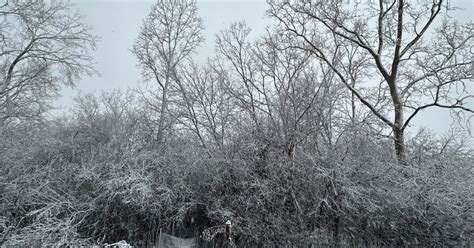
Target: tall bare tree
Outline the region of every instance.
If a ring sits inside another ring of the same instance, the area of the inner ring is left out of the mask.
[[[298,37],[301,41],[294,46],[309,51],[329,65],[349,91],[376,116],[392,130],[396,155],[400,161],[405,160],[406,155],[404,139],[405,130],[420,111],[433,107],[447,108],[455,112],[465,112],[472,114],[474,110],[466,105],[474,97],[466,89],[466,83],[472,83],[473,75],[472,67],[473,27],[472,23],[458,23],[449,17],[450,6],[442,0],[438,0],[425,3],[412,3],[402,0],[379,0],[377,6],[371,2],[350,4],[342,1],[312,1],[270,0],[269,15],[277,19],[287,34]],[[379,89],[382,93],[379,99],[372,99],[362,92],[347,73],[350,63],[348,58],[349,54],[338,48],[348,43],[358,48],[358,56],[371,58],[366,66],[371,69],[364,75],[359,75],[358,82],[381,82]],[[388,105],[389,109],[378,106]],[[376,106],[374,100],[380,104]],[[338,59],[332,59],[337,55]]]
[[[197,10],[196,1],[172,0],[160,0],[153,5],[149,15],[145,18],[140,32],[132,50],[138,61],[138,67],[142,69],[142,74],[145,80],[152,81],[158,85],[158,89],[150,95],[160,99],[149,99],[146,101],[159,116],[158,123],[156,129],[156,141],[159,146],[163,142],[164,130],[169,121],[169,116],[168,112],[170,97],[171,85],[173,82],[173,76],[176,71],[178,66],[188,57],[203,40],[201,32],[203,28],[201,18],[198,17]]]
[[[179,110],[179,115],[182,119],[181,123],[191,130],[198,138],[202,146],[207,151],[209,158],[222,152],[229,134],[234,118],[236,108],[232,97],[227,88],[227,84],[228,78],[225,71],[220,70],[220,68],[212,64],[214,62],[210,61],[204,66],[200,66],[193,64],[181,68],[176,78],[177,89],[180,93]]]
[[[320,103],[324,93],[322,89],[331,81],[327,72],[319,73],[321,68],[319,62],[314,60],[311,52],[292,48],[294,37],[284,37],[274,34],[274,30],[269,29],[267,33],[253,44],[248,37],[250,30],[244,22],[233,24],[217,36],[217,51],[222,60],[222,64],[227,65],[230,79],[228,88],[230,93],[239,105],[240,108],[252,122],[253,126],[267,143],[281,148],[291,157],[294,153],[295,147],[304,140],[310,133],[314,133],[314,126],[310,127],[307,116],[311,113],[315,114],[315,107]]]
[[[3,1],[0,5],[0,69],[1,73],[0,80],[0,123],[6,125],[9,121],[20,118],[33,118],[41,116],[49,107],[49,100],[58,93],[61,83],[72,87],[84,73],[93,73],[91,52],[95,47],[97,38],[90,33],[90,28],[82,22],[82,16],[73,10],[71,4],[67,1],[21,0]]]

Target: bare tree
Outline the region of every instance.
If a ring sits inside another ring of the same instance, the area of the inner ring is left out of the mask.
[[[282,141],[284,149],[289,156],[293,156],[296,146],[308,137],[309,133],[315,133],[319,128],[313,125],[316,122],[308,121],[307,116],[313,115],[317,115],[315,107],[322,103],[322,89],[330,84],[330,80],[323,73],[319,73],[321,68],[310,52],[300,50],[290,47],[292,42],[291,37],[281,37],[269,29],[266,35],[259,40],[255,46],[255,51],[257,74],[257,79],[255,85],[256,90],[263,96],[261,101],[265,103],[267,118],[270,126],[275,132],[278,139]]]
[[[222,31],[217,35],[216,44],[217,54],[220,59],[221,67],[228,72],[230,79],[228,86],[231,94],[236,98],[240,108],[250,117],[253,124],[258,128],[260,124],[259,116],[259,112],[264,110],[264,103],[259,98],[260,94],[255,87],[256,77],[255,64],[256,60],[252,50],[252,45],[248,38],[250,30],[246,23],[242,22],[231,23],[229,28]]]
[[[138,61],[138,65],[142,70],[142,74],[145,80],[149,81],[151,80],[158,85],[158,89],[150,95],[157,99],[147,99],[146,101],[159,116],[158,123],[156,129],[156,141],[159,146],[163,142],[164,130],[167,124],[169,117],[168,111],[170,98],[171,85],[173,82],[173,76],[176,71],[179,64],[189,57],[189,56],[203,40],[201,32],[203,28],[201,19],[197,15],[197,7],[195,1],[172,0],[160,0],[153,5],[151,11],[144,21],[141,30],[132,50]]]
[[[307,138],[309,134],[316,131],[307,117],[312,113],[315,117],[317,111],[315,107],[320,103],[324,93],[322,89],[329,85],[332,80],[326,71],[319,73],[322,68],[318,62],[314,60],[311,52],[293,48],[291,44],[295,40],[291,37],[283,37],[273,34],[274,30],[269,29],[266,34],[253,44],[248,38],[250,30],[244,22],[231,24],[229,29],[225,30],[218,35],[217,40],[218,53],[222,60],[222,64],[228,65],[228,69],[230,78],[228,88],[230,93],[239,105],[240,109],[252,120],[253,126],[267,143],[283,149],[291,158],[297,145]]]
[[[96,37],[90,34],[90,28],[82,22],[82,16],[71,9],[71,4],[67,1],[54,1],[32,0],[18,1],[7,1],[0,5],[0,69],[2,76],[0,76],[0,123],[6,125],[8,121],[20,118],[33,118],[38,117],[48,109],[49,100],[57,94],[61,84],[73,86],[84,73],[93,74],[91,50],[95,49]]]
[[[456,112],[462,111],[473,114],[473,109],[467,107],[468,101],[473,98],[466,89],[466,83],[473,80],[472,67],[473,23],[460,24],[450,19],[448,14],[449,5],[441,0],[414,4],[403,0],[379,1],[377,6],[373,6],[371,2],[364,3],[345,4],[340,1],[282,1],[270,0],[269,15],[277,19],[287,34],[298,37],[301,41],[294,46],[309,51],[329,65],[349,91],[378,118],[392,130],[396,155],[400,161],[405,160],[404,134],[406,129],[417,114],[424,109],[432,107],[447,108]],[[358,48],[358,56],[370,58],[367,73],[358,78],[357,82],[372,81],[380,81],[380,98],[374,101],[360,90],[347,72],[349,68],[348,53],[341,50],[337,53],[338,59],[334,60],[335,50],[348,43]],[[376,106],[376,102],[381,105],[389,105],[389,109]],[[387,116],[393,114],[393,119]]]
[[[234,100],[226,87],[228,79],[225,71],[220,70],[220,68],[212,64],[214,62],[210,61],[205,66],[199,66],[194,63],[180,69],[175,79],[177,83],[177,89],[180,93],[179,108],[178,114],[182,121],[180,122],[195,133],[203,147],[211,158],[215,154],[222,153],[229,130],[234,120],[235,111]]]

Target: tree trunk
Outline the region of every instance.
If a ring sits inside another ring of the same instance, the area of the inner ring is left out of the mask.
[[[356,97],[354,93],[355,92],[351,92],[351,114],[352,114],[351,118],[352,130],[355,126],[356,122],[356,110],[355,99]],[[351,85],[354,89],[355,87],[355,81],[356,80],[352,79]]]
[[[394,121],[392,127],[394,139],[394,146],[398,162],[400,163],[404,163],[406,158],[405,153],[404,134],[403,123],[404,125],[403,107],[397,87],[396,82],[396,71],[392,69],[393,74],[390,80],[387,81],[390,89],[390,93],[392,101],[394,108]]]
[[[406,155],[404,139],[404,130],[400,128],[395,127],[394,129],[393,127],[394,137],[394,145],[397,158],[397,160],[401,163],[407,162],[406,161]]]
[[[164,146],[163,142],[164,138],[164,133],[165,123],[167,118],[166,114],[168,105],[168,94],[169,76],[166,76],[165,83],[162,93],[162,99],[160,113],[160,117],[158,125],[157,135],[156,140],[156,144],[159,149],[161,153],[164,153]]]

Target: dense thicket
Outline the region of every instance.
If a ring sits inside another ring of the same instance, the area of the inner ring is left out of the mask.
[[[221,231],[220,227],[228,218],[235,223],[237,245],[262,246],[289,244],[329,244],[351,242],[362,244],[404,244],[447,245],[471,241],[472,221],[472,166],[474,159],[468,150],[463,151],[455,139],[437,139],[425,133],[414,137],[410,143],[410,165],[398,165],[388,141],[374,138],[351,126],[333,145],[318,145],[308,142],[289,157],[284,148],[258,135],[248,126],[241,127],[222,149],[222,153],[209,158],[192,133],[183,129],[168,137],[166,154],[162,155],[153,150],[142,112],[129,102],[110,106],[105,99],[123,99],[116,95],[100,99],[90,96],[82,97],[74,115],[40,124],[24,123],[2,129],[1,161],[2,167],[2,231],[7,245],[60,244],[111,242],[122,240],[138,245],[153,241],[159,230],[185,237],[199,236],[204,230]]]
[[[445,135],[435,135],[425,130],[405,137],[403,162],[395,151],[391,129],[349,91],[333,68],[312,52],[292,46],[298,42],[294,36],[278,35],[279,28],[269,28],[269,32],[253,41],[248,38],[250,30],[245,23],[236,23],[216,36],[216,54],[208,62],[200,65],[190,60],[194,46],[187,44],[171,21],[178,17],[192,21],[191,34],[199,44],[201,26],[194,4],[170,0],[154,6],[133,49],[149,84],[132,90],[79,95],[71,112],[63,116],[8,117],[0,128],[0,185],[2,213],[0,217],[1,246],[56,246],[102,244],[125,240],[136,247],[154,244],[160,231],[182,237],[201,237],[202,241],[211,240],[217,244],[222,240],[222,225],[228,220],[233,221],[235,242],[238,247],[327,246],[459,246],[472,244],[473,198],[472,169],[474,154],[463,129],[457,128]],[[372,101],[384,96],[384,90],[375,91],[367,85],[361,86],[354,81],[350,84]],[[150,51],[160,46],[160,39],[185,50]],[[376,111],[389,116],[391,109],[381,99]],[[168,15],[170,22],[149,26],[161,15]],[[366,73],[361,59],[351,70]],[[169,31],[167,36],[159,36],[152,28]],[[168,39],[175,35],[181,39],[174,43]],[[186,54],[176,61],[175,54]],[[180,3],[181,8],[166,8]],[[187,25],[184,20],[176,25]]]

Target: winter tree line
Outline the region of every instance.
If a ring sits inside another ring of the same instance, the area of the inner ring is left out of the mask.
[[[251,24],[236,22],[216,35],[214,52],[206,62],[197,62],[195,50],[204,42],[203,25],[195,1],[161,0],[153,4],[131,48],[144,81],[130,90],[77,95],[72,111],[63,115],[51,115],[52,103],[63,86],[76,86],[81,77],[96,74],[91,54],[98,41],[74,5],[66,1],[24,0],[0,1],[0,185],[2,213],[0,217],[1,246],[84,245],[111,243],[123,240],[137,246],[153,245],[160,231],[185,238],[220,239],[223,223],[230,219],[234,225],[234,241],[238,247],[329,246],[469,246],[473,241],[473,154],[469,121],[473,116],[473,23],[456,21],[455,8],[449,0],[415,1],[396,0],[360,1],[268,0],[266,15],[273,23],[254,39],[250,36]],[[410,126],[426,109],[449,109],[453,118],[453,130],[442,135]]]

